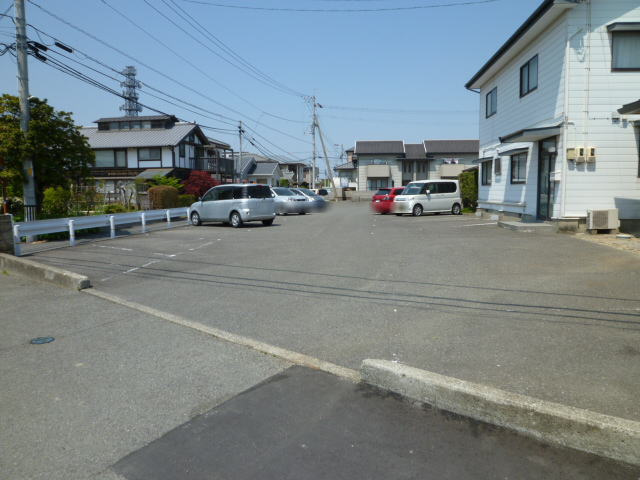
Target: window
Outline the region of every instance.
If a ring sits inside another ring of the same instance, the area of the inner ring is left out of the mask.
[[[138,148],[138,161],[142,162],[143,161],[161,161],[161,150],[160,146],[155,148]]]
[[[387,178],[368,178],[367,183],[368,181],[368,190],[372,191],[376,191],[381,188],[388,188],[389,186],[389,179]]]
[[[486,95],[486,118],[490,117],[497,113],[497,87],[496,87]]]
[[[640,70],[640,30],[635,31],[616,31],[612,32],[612,70]]]
[[[457,189],[455,183],[453,182],[443,182],[438,184],[438,193],[455,193]]]
[[[115,121],[116,122],[111,122],[110,121],[108,130],[118,130],[119,128],[119,122]]]
[[[181,157],[185,157],[185,145],[182,141],[179,145],[179,156]]]
[[[109,130],[109,124],[105,122],[101,122],[99,123],[98,124],[98,130],[100,131]]]
[[[147,121],[149,120],[145,121],[142,121],[141,124],[141,128],[144,129],[150,129],[151,127],[151,121]]]
[[[127,121],[123,121],[119,122],[119,129],[124,130],[128,130],[130,127],[130,123]]]
[[[210,190],[203,196],[202,200],[203,202],[208,201],[214,201],[218,199],[218,193],[219,189],[214,188]]]
[[[272,198],[271,190],[268,186],[264,185],[251,185],[253,186],[237,187],[233,187],[233,198],[239,199],[240,198],[249,198],[253,199]]]
[[[114,167],[126,167],[126,150],[95,150],[95,167],[103,168]]]
[[[494,161],[494,172],[496,177],[499,176],[501,176],[501,168],[502,164],[501,157],[497,157]]]
[[[165,126],[164,121],[160,120],[154,120],[152,121],[151,122],[151,128],[164,128]]]
[[[486,186],[491,185],[492,179],[492,160],[481,162],[481,184]]]
[[[526,183],[526,170],[527,158],[528,154],[526,152],[511,156],[511,184],[522,184]]]
[[[538,56],[536,55],[524,65],[520,68],[520,96],[522,97],[533,91],[537,89],[538,85]]]

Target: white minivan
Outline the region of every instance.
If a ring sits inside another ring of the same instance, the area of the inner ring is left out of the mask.
[[[393,205],[393,210],[396,215],[410,214],[414,216],[420,216],[425,212],[431,212],[436,213],[449,212],[455,215],[461,214],[462,208],[462,203],[459,184],[457,180],[422,180],[409,183],[405,188],[401,195],[395,197]]]

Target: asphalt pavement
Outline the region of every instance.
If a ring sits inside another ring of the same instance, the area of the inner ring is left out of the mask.
[[[184,424],[115,464],[111,470],[128,480],[352,480],[356,479],[379,480],[395,479],[457,480],[498,479],[539,480],[636,479],[640,470],[569,449],[554,448],[501,429],[418,405],[412,405],[394,396],[338,378],[332,375],[299,367],[292,367]]]
[[[245,348],[233,345],[96,298],[45,284],[34,283],[12,275],[0,274],[0,297],[2,334],[0,338],[0,477],[4,480],[24,480],[31,479],[64,480],[106,479],[118,478],[108,469],[113,463],[187,421],[287,368],[289,364]],[[40,345],[30,344],[31,338],[53,336],[54,342]]]
[[[552,233],[530,234],[499,229],[494,223],[471,216],[430,215],[418,218],[372,215],[366,203],[337,204],[324,214],[279,217],[271,228],[253,224],[239,230],[219,225],[180,228],[35,254],[34,259],[89,275],[95,288],[205,324],[356,369],[364,358],[390,359],[446,375],[569,405],[640,421],[640,321],[640,259],[635,255]]]

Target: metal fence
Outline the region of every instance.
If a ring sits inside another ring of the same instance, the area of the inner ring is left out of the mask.
[[[166,221],[167,227],[171,226],[172,220],[185,217],[189,220],[190,208],[185,207],[162,210],[151,210],[126,213],[89,216],[72,217],[15,223],[13,229],[16,256],[21,256],[21,238],[52,233],[69,232],[69,246],[76,246],[76,231],[85,229],[109,227],[111,238],[115,238],[117,226],[141,224],[143,234],[147,231],[147,222],[154,221]]]

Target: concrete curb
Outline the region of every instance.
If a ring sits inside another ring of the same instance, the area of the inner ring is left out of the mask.
[[[91,287],[89,278],[86,276],[24,258],[0,253],[0,269],[19,274],[33,280],[49,282],[61,287],[79,290],[85,289]]]
[[[361,368],[361,377],[364,382],[420,402],[429,404],[437,408],[510,429],[544,442],[587,452],[640,466],[640,422],[619,418],[571,407],[468,382],[385,360],[368,359],[363,361]]]

